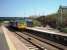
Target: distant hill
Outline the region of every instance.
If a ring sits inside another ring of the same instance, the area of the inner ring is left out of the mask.
[[[8,20],[6,21],[14,20],[23,19],[23,17],[0,17],[0,21],[6,20],[4,21]]]

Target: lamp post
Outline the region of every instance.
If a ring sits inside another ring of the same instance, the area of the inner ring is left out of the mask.
[[[61,8],[61,10],[60,14],[61,12],[60,16],[61,14],[60,18],[61,22],[60,20],[62,26],[63,18],[63,8]]]

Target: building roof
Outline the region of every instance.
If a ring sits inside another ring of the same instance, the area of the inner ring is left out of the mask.
[[[67,9],[67,6],[60,6],[61,9]]]

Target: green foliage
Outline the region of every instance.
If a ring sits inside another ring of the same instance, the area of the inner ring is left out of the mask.
[[[38,20],[41,24],[42,26],[46,26],[47,23],[46,22],[47,18],[46,20],[46,16],[40,16],[37,18],[35,19]]]
[[[35,20],[33,20],[33,26],[41,26],[41,23],[39,21]]]
[[[53,27],[59,27],[57,26],[63,27],[67,27],[67,14],[63,14],[62,16],[62,20],[61,21],[61,16],[58,15],[58,13],[54,13],[56,14],[53,14],[45,16],[41,16],[36,19],[41,22],[42,25],[47,25],[47,24]]]
[[[0,23],[3,23],[3,21],[0,21]]]
[[[60,31],[66,33],[67,33],[67,28],[61,28]]]

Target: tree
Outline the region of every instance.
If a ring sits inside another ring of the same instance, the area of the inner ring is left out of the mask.
[[[41,25],[45,27],[47,23],[46,22],[46,17],[45,16],[41,16],[36,19],[37,20],[41,23]]]
[[[53,14],[46,16],[47,22],[48,25],[54,28],[56,28],[57,24],[57,14]]]

